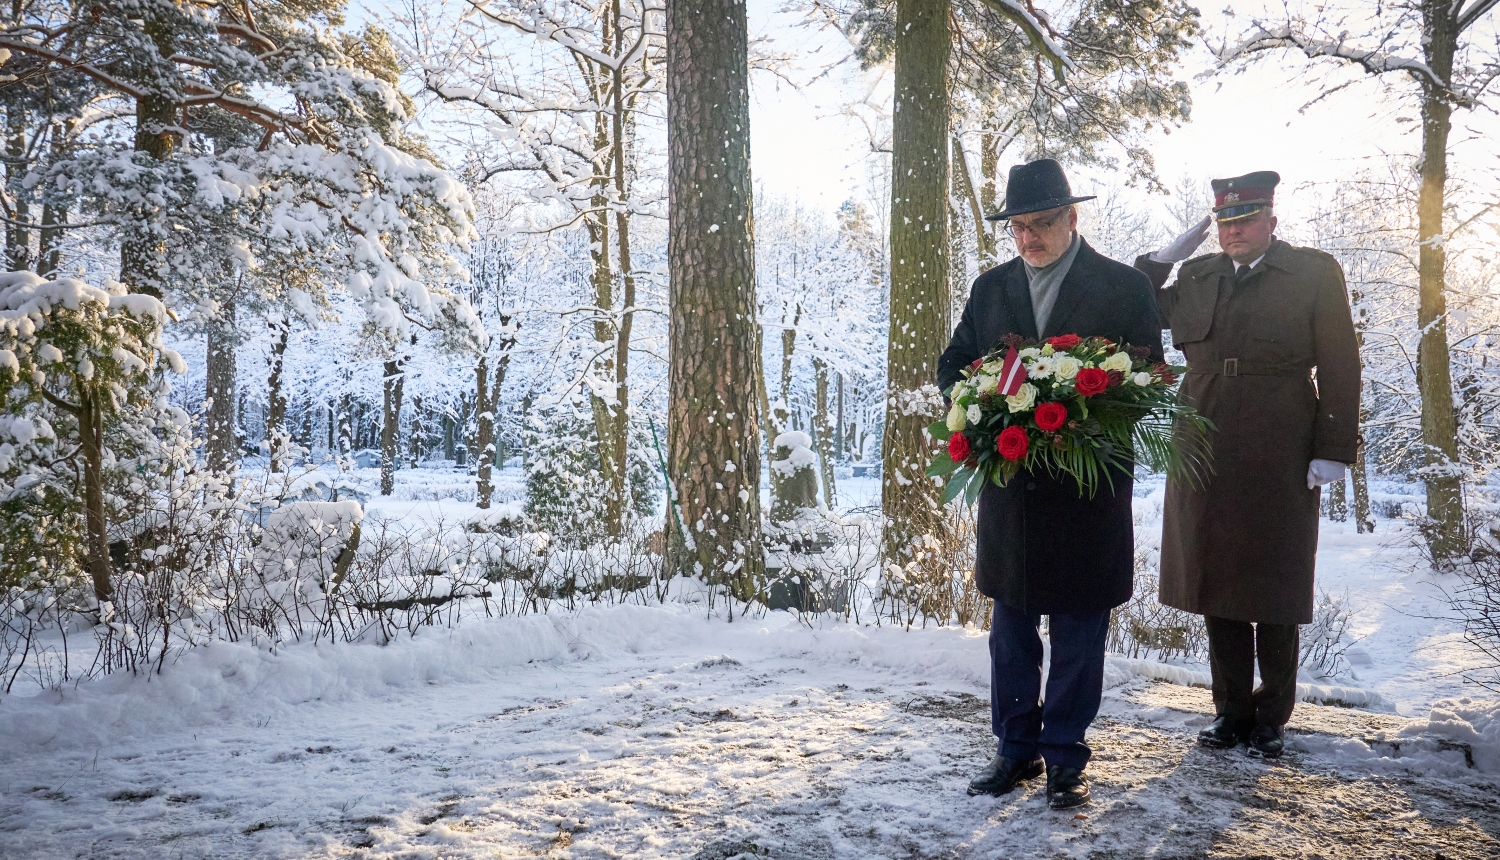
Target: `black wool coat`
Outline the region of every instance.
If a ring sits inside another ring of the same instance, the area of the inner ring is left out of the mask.
[[[1112,489],[1103,481],[1092,499],[1084,496],[1072,478],[1057,479],[1023,470],[1004,487],[988,484],[979,496],[976,583],[982,593],[1020,611],[1036,614],[1102,612],[1127,602],[1132,594],[1134,553],[1131,476],[1115,474]],[[1105,337],[1117,343],[1149,348],[1154,361],[1163,357],[1161,330],[1152,285],[1143,272],[1105,257],[1083,242],[1063,283],[1045,332],[1038,332],[1032,310],[1028,277],[1020,257],[986,271],[975,280],[961,319],[939,361],[938,383],[945,390],[959,379],[963,368],[995,347],[1007,333],[1033,338],[1070,334]]]

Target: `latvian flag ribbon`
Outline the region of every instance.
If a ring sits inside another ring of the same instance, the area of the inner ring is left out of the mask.
[[[1027,370],[1016,349],[1012,347],[1008,351],[1005,357],[1000,376],[999,391],[1003,396],[1011,396],[1017,394],[1027,378]]]

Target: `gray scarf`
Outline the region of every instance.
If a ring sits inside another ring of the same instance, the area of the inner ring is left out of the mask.
[[[1081,239],[1075,231],[1069,247],[1058,259],[1045,267],[1037,268],[1022,260],[1029,279],[1029,287],[1038,336],[1044,335],[1047,323],[1057,300],[1060,288],[1074,261],[1081,245]]]

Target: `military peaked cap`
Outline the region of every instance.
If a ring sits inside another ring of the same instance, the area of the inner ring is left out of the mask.
[[[1275,188],[1280,181],[1280,175],[1273,171],[1257,171],[1242,176],[1226,179],[1214,179],[1211,184],[1215,195],[1214,213],[1218,222],[1222,223],[1250,216],[1273,204]]]

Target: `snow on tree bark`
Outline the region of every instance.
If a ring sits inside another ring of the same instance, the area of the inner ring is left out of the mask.
[[[888,564],[905,566],[919,561],[925,537],[941,527],[941,506],[936,486],[925,474],[933,451],[925,429],[939,404],[935,387],[937,358],[950,333],[948,212],[950,107],[948,69],[950,0],[898,0],[895,42],[895,111],[893,119],[890,242],[890,318],[888,346],[886,423],[883,442],[882,508],[885,520],[884,556]]]
[[[667,62],[669,229],[669,345],[668,470],[686,534],[670,536],[665,570],[670,574],[696,574],[727,585],[742,600],[763,592],[763,559],[759,492],[760,446],[757,388],[761,383],[760,342],[756,313],[750,161],[746,7],[743,0],[672,1],[667,6]]]

